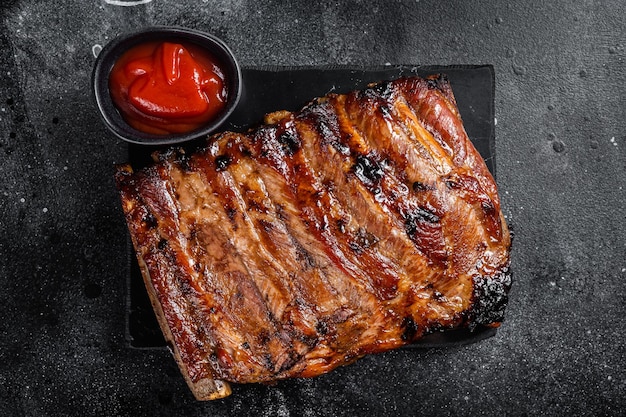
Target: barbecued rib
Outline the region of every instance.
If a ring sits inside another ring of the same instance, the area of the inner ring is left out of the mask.
[[[502,319],[510,285],[509,262],[510,237],[501,211],[495,182],[466,134],[449,83],[445,77],[413,78],[375,84],[361,91],[315,99],[296,114],[284,111],[267,115],[266,124],[244,134],[228,132],[211,137],[202,148],[189,153],[179,148],[155,154],[155,164],[135,173],[129,165],[117,167],[116,179],[129,229],[145,282],[162,329],[188,384],[198,399],[211,399],[230,395],[229,383],[268,382],[289,377],[312,377],[353,361],[364,355],[406,345],[433,331],[484,324],[497,326]]]

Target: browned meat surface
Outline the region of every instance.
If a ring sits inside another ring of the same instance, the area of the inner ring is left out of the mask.
[[[157,316],[185,378],[198,399],[220,398],[230,393],[228,382],[250,383],[319,375],[371,353],[384,351],[408,344],[434,331],[485,324],[497,326],[502,319],[510,285],[509,266],[510,235],[501,212],[495,182],[465,133],[449,83],[443,76],[426,79],[408,78],[379,84],[345,95],[330,95],[314,101],[297,113],[279,112],[267,116],[267,124],[244,134],[226,133],[210,137],[205,146],[189,154],[177,149],[155,155],[154,165],[134,173],[129,166],[119,166],[116,178],[133,243]]]

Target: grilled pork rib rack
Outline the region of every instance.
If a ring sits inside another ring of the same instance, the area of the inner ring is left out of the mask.
[[[230,383],[270,382],[291,377],[312,377],[350,363],[364,355],[400,347],[436,331],[482,325],[498,326],[502,320],[511,281],[509,273],[510,235],[501,211],[495,181],[465,132],[449,82],[442,75],[426,78],[413,77],[384,82],[344,95],[331,94],[314,100],[297,113],[282,111],[268,115],[264,125],[245,133],[226,132],[209,138],[205,145],[191,152],[174,149],[154,154],[154,164],[135,172],[127,165],[117,167],[116,179],[124,211],[144,280],[160,325],[189,386],[197,399],[213,399],[230,395]]]

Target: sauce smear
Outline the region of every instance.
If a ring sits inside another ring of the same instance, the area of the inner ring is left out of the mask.
[[[109,85],[112,99],[126,122],[136,129],[150,134],[165,135],[175,133],[185,133],[197,129],[218,115],[225,106],[228,92],[226,86],[225,75],[218,62],[203,47],[190,44],[157,41],[140,44],[126,51],[115,64],[110,74]]]

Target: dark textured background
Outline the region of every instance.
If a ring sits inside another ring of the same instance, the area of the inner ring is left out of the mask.
[[[134,7],[116,6],[103,1],[3,1],[0,31],[0,416],[153,416],[164,415],[213,416],[462,415],[621,415],[626,404],[626,289],[625,173],[626,169],[626,23],[623,0],[484,1],[278,2],[263,0],[171,2],[156,0]],[[189,26],[218,34],[228,42],[244,66],[277,65],[493,64],[496,76],[496,142],[498,182],[505,214],[515,230],[513,260],[515,281],[505,323],[495,337],[465,347],[425,350],[402,350],[366,358],[353,365],[315,379],[283,382],[273,387],[235,385],[232,397],[207,404],[194,401],[168,351],[128,349],[124,336],[127,264],[127,234],[112,180],[112,163],[126,161],[127,146],[112,138],[99,119],[88,88],[95,45],[104,45],[121,31],[153,24]]]

